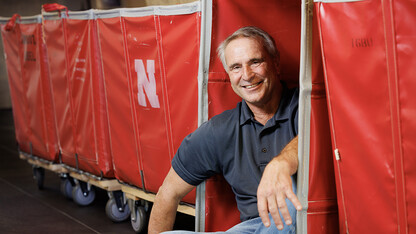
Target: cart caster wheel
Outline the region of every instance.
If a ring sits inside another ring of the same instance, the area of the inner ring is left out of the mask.
[[[74,187],[69,179],[62,179],[60,187],[61,193],[68,199],[72,199],[72,192]]]
[[[136,209],[136,211],[135,220],[132,216],[131,219],[131,224],[133,229],[136,233],[140,233],[144,228],[147,221],[146,213],[144,208],[143,206],[139,206]]]
[[[116,202],[114,198],[108,200],[105,210],[108,217],[114,222],[120,222],[124,221],[128,219],[130,215],[130,210],[128,204],[124,204],[123,207],[123,211],[120,211],[117,206]]]
[[[33,170],[33,175],[37,185],[38,189],[42,190],[44,187],[44,183],[45,169],[40,167],[34,167]]]
[[[72,198],[76,204],[80,205],[81,206],[87,206],[91,204],[94,201],[95,197],[95,191],[93,187],[91,187],[89,191],[85,193],[84,194],[79,184],[75,186],[72,191]]]

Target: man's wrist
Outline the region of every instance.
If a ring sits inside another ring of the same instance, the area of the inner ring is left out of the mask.
[[[275,169],[282,171],[282,170],[285,171],[286,170],[291,175],[295,174],[297,171],[297,167],[298,165],[297,160],[294,159],[290,157],[284,157],[283,155],[279,155],[271,160],[269,164],[272,163],[273,166],[274,164]]]

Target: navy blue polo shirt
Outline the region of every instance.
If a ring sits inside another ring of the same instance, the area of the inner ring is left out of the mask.
[[[222,174],[231,186],[236,198],[241,220],[244,221],[259,216],[257,206],[257,189],[265,167],[271,159],[278,155],[285,146],[297,135],[298,127],[298,102],[299,94],[298,89],[289,90],[283,85],[282,97],[277,112],[264,126],[254,119],[252,112],[244,101],[238,103],[237,107],[219,114],[203,124],[196,130],[185,138],[181,144],[172,162],[172,167],[181,178],[188,183],[195,186],[217,173]]]

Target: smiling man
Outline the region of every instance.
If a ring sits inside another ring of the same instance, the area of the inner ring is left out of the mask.
[[[232,188],[235,195],[242,222],[226,232],[229,233],[295,233],[296,211],[302,208],[296,196],[296,181],[294,177],[298,167],[297,148],[298,104],[298,91],[289,89],[279,79],[279,55],[272,37],[257,27],[245,27],[238,30],[226,39],[218,49],[219,56],[229,76],[232,88],[243,100],[234,108],[214,117],[184,139],[172,162],[172,166],[156,197],[149,223],[149,234],[172,230],[178,204],[182,198],[201,182],[215,174],[222,174]]]

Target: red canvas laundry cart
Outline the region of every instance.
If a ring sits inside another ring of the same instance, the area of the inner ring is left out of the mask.
[[[62,192],[80,205],[88,205],[94,201],[95,195],[94,186],[108,191],[110,198],[106,208],[107,215],[114,221],[121,221],[128,217],[129,211],[118,182],[114,177],[113,163],[109,146],[109,137],[101,65],[98,61],[100,56],[98,46],[95,21],[93,17],[93,11],[75,12],[68,12],[64,6],[53,4],[47,4],[42,7],[46,11],[59,11],[50,13],[43,12],[43,26],[45,42],[48,54],[52,90],[60,152],[60,161],[69,172],[62,184]]]
[[[153,200],[170,167],[170,163],[183,138],[197,127],[198,121],[198,66],[200,35],[200,13],[199,2],[189,4],[174,6],[119,9],[104,11],[97,11],[97,26],[99,38],[106,96],[112,152],[116,177],[122,184],[122,190],[131,201],[132,217],[132,227],[139,232],[144,226],[147,220],[148,202]],[[179,211],[189,214],[194,215],[195,191],[191,193],[183,199],[188,205],[181,205]]]
[[[42,37],[41,16],[20,17],[17,13],[9,19],[2,20],[2,35],[10,89],[17,142],[21,158],[32,162],[34,174],[37,184],[40,189],[43,187],[44,173],[44,168],[48,168],[59,172],[63,169],[57,164],[59,160],[55,125],[54,120],[48,69],[48,62],[46,58],[44,43],[42,41]]]

